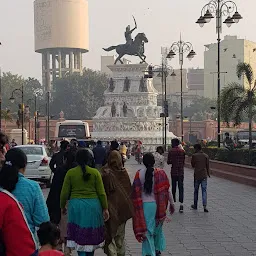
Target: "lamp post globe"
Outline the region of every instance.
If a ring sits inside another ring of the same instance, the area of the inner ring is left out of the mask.
[[[233,16],[232,19],[233,19],[235,23],[239,23],[240,20],[244,18],[239,14],[240,13],[236,11]]]
[[[13,97],[9,97],[11,98],[9,99],[11,103],[14,103],[15,102],[15,98],[12,96]]]
[[[209,10],[210,9],[208,9],[203,17],[207,24],[208,23],[214,18],[214,17]]]
[[[199,24],[200,27],[203,27],[205,23],[206,24],[207,23],[204,17],[202,16],[201,15],[199,19],[198,19],[196,23]]]

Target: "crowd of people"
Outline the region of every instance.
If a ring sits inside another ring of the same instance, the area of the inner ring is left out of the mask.
[[[166,249],[166,245],[163,227],[168,211],[173,214],[175,210],[176,190],[178,185],[180,207],[178,212],[183,213],[184,189],[184,169],[185,153],[178,139],[173,139],[171,149],[168,155],[167,163],[171,165],[171,183],[164,169],[165,165],[164,151],[163,147],[157,147],[156,153],[145,153],[143,157],[143,166],[136,172],[132,185],[125,164],[123,154],[127,152],[127,147],[114,141],[104,147],[100,140],[92,151],[79,147],[75,141],[71,142],[62,141],[59,152],[53,155],[50,166],[54,174],[51,187],[46,202],[38,183],[24,177],[27,164],[27,156],[19,149],[14,147],[5,152],[0,174],[0,255],[11,256],[50,256],[71,255],[72,250],[76,250],[79,256],[94,255],[95,249],[102,248],[107,256],[125,256],[125,229],[127,221],[132,219],[135,237],[142,245],[142,256],[158,256]],[[196,211],[198,203],[198,192],[200,184],[202,188],[204,211],[208,213],[207,204],[207,176],[210,176],[208,156],[203,153],[200,145],[195,145],[195,152],[191,163],[195,170],[194,195],[194,204],[190,207]],[[20,234],[19,239],[13,239],[16,234]]]

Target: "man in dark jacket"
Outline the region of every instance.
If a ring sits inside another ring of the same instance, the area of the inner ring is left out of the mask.
[[[175,138],[171,140],[172,146],[168,154],[167,165],[172,165],[171,170],[172,189],[172,193],[174,201],[175,203],[176,201],[176,193],[177,185],[178,183],[179,195],[180,208],[179,211],[181,214],[184,210],[183,206],[184,196],[184,173],[185,155],[185,151],[178,145],[180,145],[180,141],[176,138]]]
[[[49,165],[51,170],[52,170],[53,173],[55,173],[57,169],[63,166],[64,162],[64,155],[69,145],[69,142],[67,141],[61,141],[60,147],[60,151],[54,154],[51,160]]]
[[[102,146],[102,142],[101,141],[97,141],[96,147],[93,150],[94,157],[96,169],[97,168],[99,171],[103,165],[106,158],[106,149]]]
[[[200,144],[195,144],[194,146],[195,152],[192,157],[191,164],[194,169],[194,203],[191,207],[193,208],[191,209],[197,210],[198,202],[198,198],[199,188],[201,184],[204,212],[208,212],[207,205],[207,177],[210,177],[209,158],[209,156],[204,153]]]

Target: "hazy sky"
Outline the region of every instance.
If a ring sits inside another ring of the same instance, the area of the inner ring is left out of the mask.
[[[138,32],[145,32],[150,42],[146,46],[146,54],[148,57],[148,63],[159,64],[161,59],[161,46],[169,46],[175,41],[179,40],[179,35],[182,31],[183,40],[192,42],[197,55],[192,62],[185,61],[185,67],[203,67],[203,57],[204,45],[212,42],[216,42],[215,20],[201,29],[195,22],[200,14],[201,8],[210,0],[181,0],[177,1],[171,0],[89,0],[90,34],[90,46],[89,53],[84,54],[84,66],[94,69],[100,70],[100,56],[106,54],[101,47],[106,47],[124,42],[124,33],[125,27],[129,24],[133,25],[132,15],[135,15],[138,25]],[[2,0],[0,7],[0,40],[3,44],[0,47],[0,65],[3,71],[9,71],[20,74],[26,77],[31,76],[41,79],[41,55],[34,52],[33,4],[33,0]],[[244,18],[239,24],[234,25],[230,28],[224,27],[222,37],[227,34],[232,35],[237,35],[241,38],[246,38],[249,40],[256,41],[256,34],[254,31],[256,24],[255,14],[256,4],[256,0],[235,0],[238,6],[239,11]],[[175,69],[178,65],[178,60],[174,59],[170,63]]]

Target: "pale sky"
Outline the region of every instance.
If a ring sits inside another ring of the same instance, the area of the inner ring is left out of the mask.
[[[194,22],[199,18],[202,7],[210,0],[180,0],[178,1],[170,0],[89,0],[90,36],[90,46],[89,53],[84,54],[84,66],[93,69],[100,70],[100,55],[107,55],[101,48],[125,42],[124,41],[124,34],[125,28],[128,24],[133,25],[132,15],[134,15],[138,24],[138,32],[145,32],[150,42],[146,46],[146,52],[148,63],[155,65],[160,64],[161,58],[161,46],[169,46],[175,41],[179,40],[179,35],[181,31],[184,40],[192,42],[197,55],[190,63],[187,59],[184,67],[203,67],[203,58],[204,44],[216,42],[215,24],[215,20],[208,24],[202,29]],[[0,42],[2,42],[2,46],[0,46],[0,66],[4,72],[9,71],[20,74],[26,77],[30,76],[35,77],[41,80],[41,55],[34,52],[33,0],[1,0],[0,11]],[[256,0],[235,0],[239,11],[244,19],[230,28],[224,26],[222,38],[226,35],[238,35],[239,38],[245,38],[252,41],[256,41],[256,34],[254,30],[256,26],[255,12],[256,6]],[[174,59],[169,64],[175,68],[178,68],[178,59]],[[134,63],[138,59],[134,59]]]

